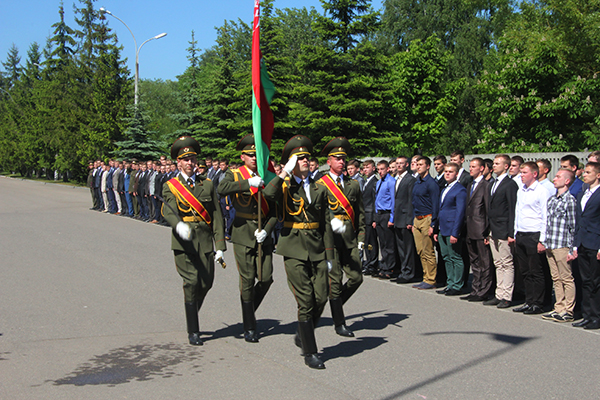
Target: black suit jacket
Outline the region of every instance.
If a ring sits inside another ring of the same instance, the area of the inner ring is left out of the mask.
[[[471,195],[471,192],[474,182],[470,183],[467,188],[467,205],[465,214],[467,234],[467,238],[477,240],[481,240],[488,237],[489,231],[488,211],[489,203],[490,186],[489,182],[482,178]]]
[[[372,224],[374,221],[375,206],[376,190],[377,177],[373,175],[373,178],[369,182],[365,184],[364,189],[362,193],[363,199],[363,204],[365,212],[365,224]]]
[[[596,250],[600,250],[600,189],[597,189],[588,200],[584,211],[582,213],[581,200],[585,192],[580,192],[577,197],[576,220],[576,225],[575,238],[573,246],[577,247],[582,246],[588,249]]]
[[[493,194],[490,193],[489,200],[488,217],[491,234],[494,239],[505,240],[509,237],[514,238],[515,211],[517,198],[518,186],[515,181],[506,176],[498,186]],[[490,190],[492,189],[493,185],[490,185]]]
[[[439,187],[441,194],[441,192],[445,187],[447,182],[446,182],[445,178],[442,173],[441,177],[439,174],[439,180],[438,177],[434,178]]]
[[[473,180],[469,173],[465,168],[457,181],[466,188],[468,187],[468,186]]]
[[[413,225],[413,209],[412,196],[413,189],[416,179],[408,172],[401,181],[395,191],[394,228],[405,228],[409,225]]]

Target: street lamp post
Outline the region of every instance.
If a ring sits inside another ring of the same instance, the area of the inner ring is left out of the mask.
[[[152,40],[159,39],[166,36],[168,33],[162,33],[151,38],[143,42],[138,49],[137,42],[135,36],[132,31],[126,23],[118,17],[109,11],[101,7],[99,10],[108,14],[112,16],[124,24],[131,34],[133,38],[136,51],[135,79],[134,98],[134,103],[137,108],[138,100],[139,68],[139,53],[143,45],[148,42]]]

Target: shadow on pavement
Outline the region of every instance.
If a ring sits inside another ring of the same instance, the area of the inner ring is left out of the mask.
[[[426,386],[431,383],[445,379],[451,376],[465,371],[475,367],[485,362],[489,362],[493,359],[509,352],[515,349],[519,346],[531,340],[538,339],[535,337],[527,337],[508,335],[491,332],[450,331],[444,332],[435,332],[423,333],[422,336],[443,335],[488,335],[492,339],[509,345],[502,348],[474,359],[459,366],[450,369],[444,372],[440,373],[383,398],[380,400],[390,400],[400,398],[408,394]]]
[[[186,343],[177,344],[173,343],[165,344],[147,344],[127,346],[111,350],[107,353],[95,356],[87,362],[81,365],[69,375],[61,379],[45,381],[57,385],[72,385],[76,386],[93,385],[106,385],[111,387],[132,381],[144,381],[151,380],[156,377],[167,378],[181,375],[174,372],[174,367],[183,363],[190,363],[195,373],[201,372],[198,362],[202,355],[197,348]]]

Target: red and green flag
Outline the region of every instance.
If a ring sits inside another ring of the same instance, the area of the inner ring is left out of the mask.
[[[274,120],[270,105],[272,99],[275,93],[275,89],[268,75],[264,62],[260,48],[260,0],[255,0],[254,9],[253,35],[252,46],[252,89],[253,93],[252,104],[252,118],[257,160],[257,169],[259,174],[265,182],[268,182],[275,176],[273,168],[269,162],[269,157],[274,125]]]

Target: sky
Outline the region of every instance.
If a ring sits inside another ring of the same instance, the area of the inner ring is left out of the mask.
[[[166,31],[167,36],[144,44],[139,54],[140,72],[140,79],[176,80],[176,76],[182,74],[188,66],[187,53],[192,30],[194,30],[198,48],[202,50],[208,49],[216,43],[216,27],[222,26],[224,21],[241,19],[248,24],[252,24],[254,0],[223,0],[219,1],[199,0],[172,0],[167,2],[156,0],[96,0],[93,5],[97,9],[103,7],[122,20],[129,26],[135,36],[138,47],[146,40]],[[33,42],[37,42],[42,50],[53,31],[52,24],[59,21],[59,0],[8,0],[3,2],[0,18],[0,61],[6,61],[8,52],[13,44],[18,48],[22,67],[26,62],[28,49]],[[122,56],[127,58],[127,64],[133,76],[135,68],[135,48],[133,38],[123,23],[111,16],[107,16],[109,25],[117,35],[119,43],[123,46]],[[274,7],[281,9],[289,8],[314,7],[317,11],[322,12],[320,0],[275,0]],[[77,26],[74,20],[73,3],[82,8],[80,1],[64,0],[65,22],[74,30]],[[377,10],[381,9],[382,0],[372,0],[373,7]],[[0,65],[0,70],[6,70]]]

